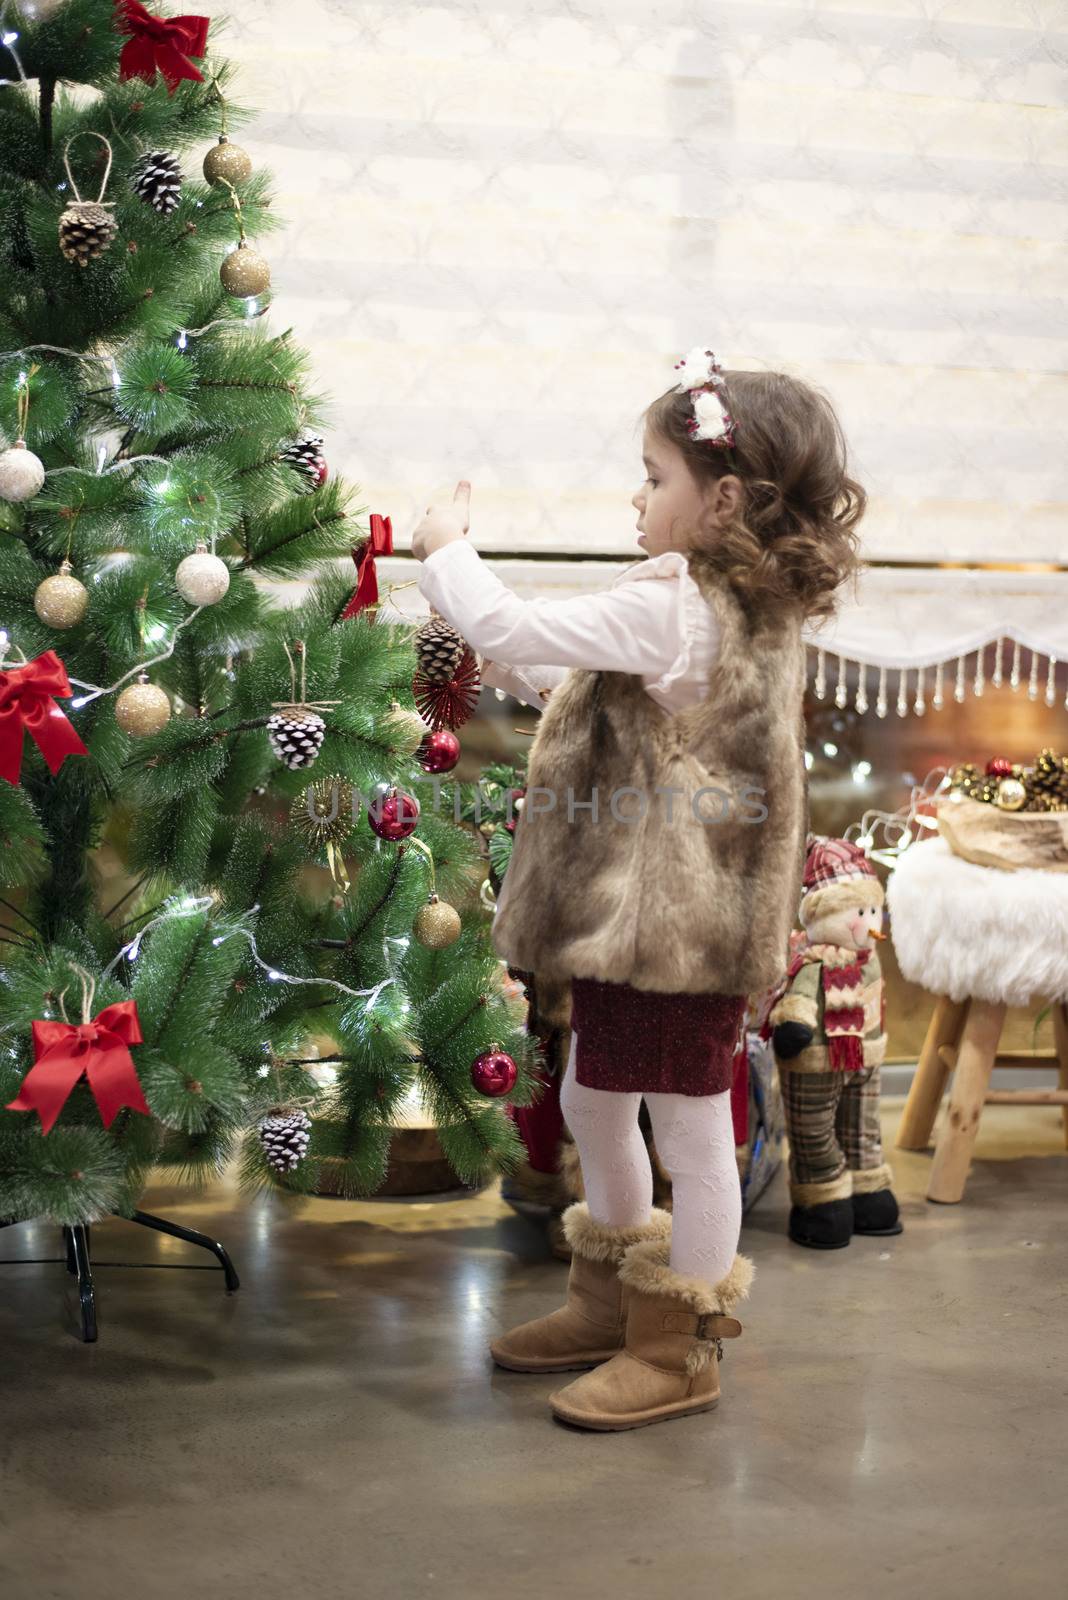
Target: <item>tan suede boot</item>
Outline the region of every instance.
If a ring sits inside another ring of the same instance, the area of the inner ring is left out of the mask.
[[[626,1322],[624,1295],[617,1269],[626,1249],[641,1241],[654,1243],[670,1236],[671,1214],[654,1208],[649,1223],[623,1228],[612,1228],[594,1221],[585,1202],[575,1202],[564,1211],[562,1221],[571,1252],[566,1304],[545,1316],[520,1325],[490,1342],[490,1351],[496,1364],[517,1372],[549,1372],[582,1369],[610,1359],[622,1347]]]
[[[628,1248],[619,1270],[626,1294],[627,1318],[624,1349],[605,1364],[549,1396],[553,1413],[564,1422],[599,1431],[618,1431],[713,1408],[720,1397],[719,1370],[723,1339],[737,1337],[743,1329],[729,1312],[747,1295],[754,1271],[751,1260],[738,1254],[726,1276],[714,1288],[698,1278],[677,1273],[670,1266],[670,1240],[654,1240]]]

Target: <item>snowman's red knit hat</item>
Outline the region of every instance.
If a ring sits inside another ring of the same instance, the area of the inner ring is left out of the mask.
[[[807,852],[802,882],[802,895],[799,916],[805,928],[828,912],[870,905],[881,907],[884,902],[884,889],[872,865],[860,847],[843,838],[823,836],[810,833],[806,841]]]

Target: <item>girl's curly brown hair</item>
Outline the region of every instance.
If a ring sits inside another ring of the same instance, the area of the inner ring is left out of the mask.
[[[690,393],[673,387],[647,407],[642,417],[652,434],[678,447],[699,489],[732,472],[741,479],[743,490],[738,515],[726,528],[704,531],[696,543],[745,604],[757,610],[776,602],[798,602],[805,617],[822,618],[835,614],[834,592],[860,569],[857,526],[868,500],[863,487],[847,473],[847,448],[839,420],[828,398],[800,380],[779,372],[724,370],[725,402],[736,427],[733,451],[691,437],[686,425],[694,418]]]

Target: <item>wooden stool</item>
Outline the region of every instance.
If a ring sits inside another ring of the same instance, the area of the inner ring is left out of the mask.
[[[887,885],[887,900],[895,951],[902,974],[938,996],[895,1143],[901,1149],[926,1149],[950,1072],[954,1074],[946,1115],[937,1142],[927,1198],[953,1204],[962,1198],[984,1104],[1061,1105],[1068,1134],[1068,872],[1036,868],[1005,869],[978,864],[955,854],[939,835],[912,845],[901,855]],[[998,1044],[1008,1006],[1028,1006],[1044,995],[1052,996],[1055,1051],[998,1053]],[[1059,1072],[1059,1088],[1038,1091],[990,1091],[993,1067],[1048,1067]]]
[[[950,1072],[955,1074],[946,1114],[938,1139],[927,1192],[928,1200],[952,1204],[962,1199],[984,1104],[1061,1105],[1068,1147],[1068,1005],[1058,999],[1052,1006],[1056,1051],[1022,1051],[999,1054],[997,1047],[1008,1004],[971,998],[958,1002],[938,996],[896,1139],[898,1149],[926,1150]],[[993,1091],[988,1088],[994,1067],[1021,1068],[1047,1067],[1059,1071],[1058,1089]]]

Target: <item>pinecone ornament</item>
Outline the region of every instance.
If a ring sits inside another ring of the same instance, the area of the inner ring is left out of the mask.
[[[64,211],[59,220],[59,242],[61,251],[67,260],[86,266],[89,260],[100,256],[112,242],[117,232],[117,224],[108,206],[98,202],[74,201]]]
[[[1068,808],[1068,756],[1059,755],[1051,747],[1044,747],[1038,755],[1027,777],[1028,809],[1048,811],[1062,811]]]
[[[298,1109],[273,1111],[260,1122],[258,1132],[267,1162],[274,1170],[282,1174],[290,1173],[306,1155],[310,1141],[311,1121],[305,1111]]]
[[[415,637],[414,644],[420,671],[431,683],[447,683],[452,680],[463,657],[466,645],[461,635],[440,617],[433,617],[419,629]]]
[[[131,185],[134,193],[164,217],[170,216],[179,204],[182,176],[181,168],[177,157],[172,152],[157,150],[144,153],[131,171]]]
[[[293,468],[301,479],[297,492],[303,494],[313,493],[327,480],[328,466],[322,451],[324,440],[321,436],[308,436],[302,439],[294,439],[280,449],[278,456],[280,462]]]
[[[279,761],[292,771],[310,766],[317,758],[325,737],[326,725],[322,717],[315,712],[299,706],[288,706],[274,712],[267,722],[268,737],[273,752]]]

